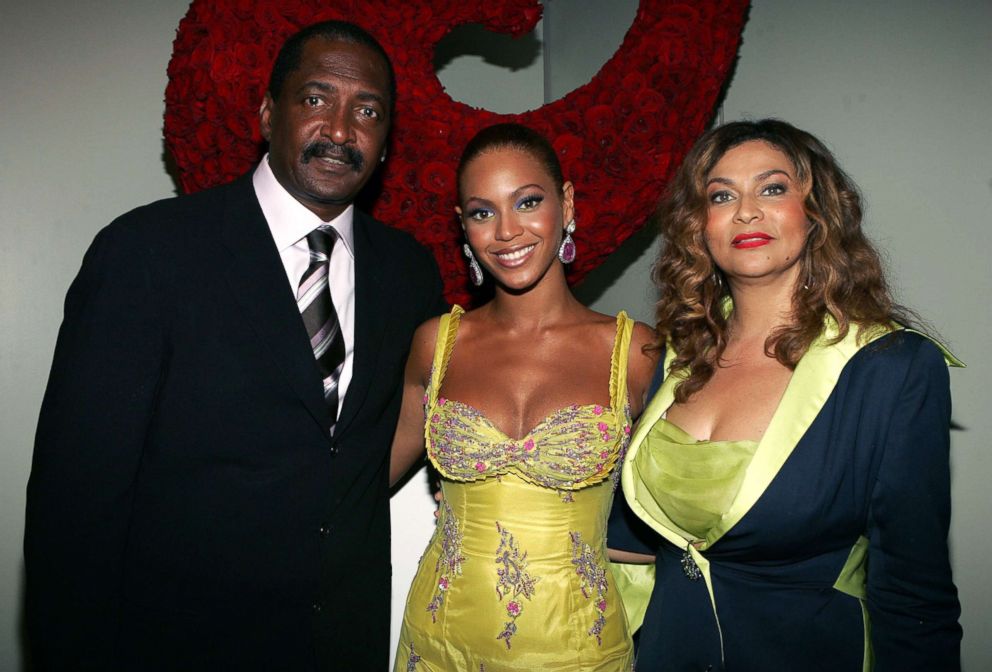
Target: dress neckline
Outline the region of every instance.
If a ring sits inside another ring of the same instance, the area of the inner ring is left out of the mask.
[[[573,410],[588,410],[597,415],[609,413],[616,418],[616,406],[622,390],[617,389],[619,384],[623,384],[622,399],[626,398],[626,372],[618,372],[618,359],[623,347],[624,326],[630,320],[625,311],[620,311],[615,318],[616,328],[610,359],[610,376],[608,390],[610,397],[610,404],[566,405],[553,410],[546,414],[521,437],[515,438],[500,428],[480,409],[470,404],[446,398],[440,395],[441,388],[456,341],[461,317],[466,311],[456,304],[446,316],[447,320],[442,320],[443,333],[438,333],[438,345],[443,347],[443,355],[439,364],[435,363],[439,370],[432,371],[431,382],[431,406],[439,405],[442,400],[446,403],[453,403],[482,420],[485,424],[501,437],[512,442],[522,442],[530,438],[542,428],[560,415]]]
[[[453,404],[482,421],[495,432],[510,442],[523,442],[537,434],[542,427],[551,423],[559,416],[572,411],[583,411],[587,410],[595,415],[615,415],[612,407],[599,404],[571,405],[563,406],[551,411],[538,421],[532,428],[519,438],[511,436],[502,430],[491,421],[485,413],[473,405],[455,400],[441,397],[438,401],[439,405]],[[598,413],[595,409],[602,409]]]
[[[728,445],[732,444],[737,445],[757,445],[760,441],[752,439],[738,439],[734,440],[730,439],[715,440],[709,439],[699,439],[675,423],[662,416],[658,420],[652,430],[652,434],[656,428],[668,428],[680,435],[674,439],[679,443],[689,445]]]

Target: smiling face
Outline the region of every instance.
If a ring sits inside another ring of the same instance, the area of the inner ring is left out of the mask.
[[[800,257],[805,243],[809,224],[803,206],[806,190],[797,180],[795,168],[785,154],[765,141],[752,140],[731,148],[718,161],[708,175],[706,184],[707,218],[704,232],[707,246],[713,261],[731,282],[748,283],[787,282],[793,287],[798,279]]]
[[[301,203],[326,221],[334,218],[350,204],[370,177],[383,154],[389,126],[389,76],[387,66],[379,54],[363,44],[313,37],[304,45],[299,67],[287,76],[277,101],[267,92],[260,111],[261,134],[269,141],[269,165],[280,184]]]
[[[522,291],[534,286],[546,277],[549,270],[557,266],[559,272],[564,273],[556,254],[563,238],[563,226],[573,215],[573,186],[566,181],[561,191],[557,190],[554,180],[542,163],[529,152],[511,148],[485,150],[463,168],[459,186],[461,205],[455,209],[460,216],[467,240],[480,264],[493,276],[499,286],[512,291]]]

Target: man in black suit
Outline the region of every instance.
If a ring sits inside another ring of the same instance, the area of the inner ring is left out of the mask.
[[[352,24],[328,21],[290,37],[277,59],[259,117],[270,152],[254,171],[228,185],[139,208],[119,218],[96,237],[69,292],[38,429],[28,496],[25,543],[28,630],[33,660],[39,670],[379,670],[387,668],[390,599],[388,451],[398,413],[402,368],[415,326],[444,309],[436,264],[412,238],[353,209],[352,202],[384,155],[395,88],[391,66],[379,43]],[[333,312],[321,334],[311,333],[302,296],[314,269],[324,269]],[[319,225],[330,243],[321,251],[312,239]]]

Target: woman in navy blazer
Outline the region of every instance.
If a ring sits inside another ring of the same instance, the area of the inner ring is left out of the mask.
[[[946,543],[950,510],[948,457],[950,406],[947,365],[960,364],[927,337],[905,328],[909,316],[891,299],[877,253],[862,233],[860,199],[856,188],[818,139],[781,121],[734,122],[707,132],[688,155],[659,212],[665,243],[655,273],[662,294],[658,307],[663,383],[642,416],[623,469],[622,484],[631,511],[651,529],[647,536],[621,511],[615,511],[609,534],[610,547],[654,555],[655,584],[646,607],[636,670],[822,671],[959,670],[959,604],[951,576]]]

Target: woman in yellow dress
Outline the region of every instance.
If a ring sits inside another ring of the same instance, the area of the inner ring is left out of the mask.
[[[626,317],[601,315],[581,305],[568,288],[563,267],[575,256],[574,185],[564,180],[553,147],[539,134],[515,123],[484,128],[465,148],[458,170],[459,206],[455,209],[462,223],[473,282],[480,284],[484,274],[493,278],[494,298],[469,313],[456,306],[450,313],[423,324],[416,334],[406,370],[402,413],[393,448],[391,476],[395,483],[424,451],[440,473],[443,498],[436,531],[421,561],[408,597],[395,667],[399,671],[630,670],[633,656],[626,618],[606,558],[605,531],[620,464],[656,360],[643,349],[653,341],[653,330]]]

